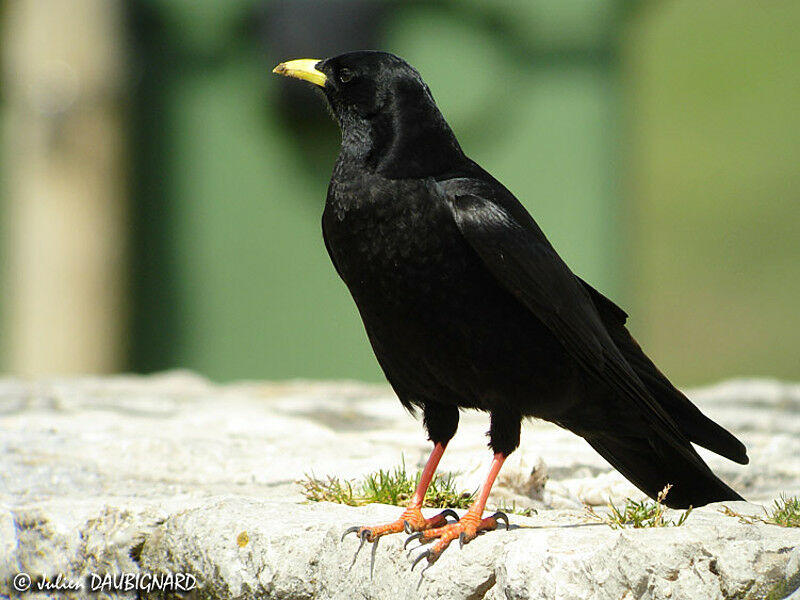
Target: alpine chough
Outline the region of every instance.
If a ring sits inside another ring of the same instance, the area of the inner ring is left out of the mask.
[[[355,300],[377,360],[404,407],[420,411],[433,448],[409,507],[391,524],[351,528],[364,540],[375,542],[380,536],[406,530],[423,543],[436,542],[417,558],[434,562],[454,538],[467,543],[482,531],[496,528],[502,512],[483,518],[486,499],[505,458],[518,446],[523,417],[546,419],[581,436],[614,467],[651,498],[671,484],[665,504],[679,508],[742,498],[711,471],[692,446],[693,442],[741,464],[749,462],[742,442],[700,412],[655,366],[626,329],[627,313],[571,271],[524,207],[499,181],[466,156],[418,72],[401,58],[385,52],[353,52],[331,58],[290,60],[277,66],[273,72],[307,81],[321,88],[341,129],[342,141],[330,182],[321,224],[330,259]],[[494,454],[487,478],[470,510],[456,522],[447,521],[453,510],[427,519],[420,513],[423,497],[445,448],[456,431],[461,407],[490,413],[489,445]]]

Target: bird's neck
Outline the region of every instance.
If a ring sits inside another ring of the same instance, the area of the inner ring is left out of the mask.
[[[376,170],[388,177],[394,178],[435,176],[452,169],[466,158],[455,136],[447,123],[437,110],[435,118],[427,118],[423,121],[415,120],[411,114],[403,121],[391,123],[390,133],[384,147],[377,153]]]
[[[437,109],[434,114],[426,113],[423,119],[415,119],[420,115],[407,113],[382,114],[369,119],[355,119],[342,128],[342,145],[340,159],[357,161],[370,170],[390,179],[418,178],[435,176],[452,170],[467,160],[454,134]]]

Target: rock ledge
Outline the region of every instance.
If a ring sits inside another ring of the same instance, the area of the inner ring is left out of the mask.
[[[697,509],[680,528],[617,531],[585,520],[578,499],[596,503],[635,494],[581,439],[543,423],[528,424],[520,449],[499,482],[494,501],[538,508],[535,517],[511,516],[512,530],[488,533],[460,550],[454,544],[433,567],[411,571],[401,535],[383,539],[373,554],[371,545],[360,551],[354,535],[341,542],[341,533],[350,525],[396,519],[399,508],[377,505],[355,508],[325,503],[305,504],[295,481],[306,472],[351,477],[397,464],[402,454],[410,467],[424,460],[428,447],[419,425],[407,416],[385,387],[354,384],[241,384],[218,387],[190,374],[176,373],[146,378],[128,377],[28,382],[0,380],[0,596],[35,598],[53,594],[16,594],[11,585],[15,573],[63,575],[79,581],[91,573],[188,573],[197,583],[194,598],[346,599],[355,598],[549,599],[586,598],[800,598],[800,531],[761,523],[747,524],[721,513],[719,504]],[[744,468],[706,454],[714,469],[754,503],[729,503],[739,513],[757,514],[780,493],[800,493],[800,386],[764,381],[737,381],[689,393],[704,411],[740,436],[749,448],[752,464]],[[460,484],[470,488],[481,478],[488,459],[484,437],[486,416],[468,413],[443,462],[443,469],[459,472]],[[58,598],[99,598],[125,595],[83,591],[58,592]],[[151,590],[140,597],[159,598],[162,592]]]

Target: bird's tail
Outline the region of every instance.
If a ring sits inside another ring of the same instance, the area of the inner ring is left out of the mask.
[[[627,315],[609,299],[584,282],[585,287],[593,300],[611,338],[652,398],[672,420],[688,441],[668,440],[656,431],[618,431],[586,436],[590,444],[615,467],[639,488],[653,498],[668,484],[673,485],[664,502],[668,506],[678,508],[703,505],[711,502],[725,500],[742,500],[741,496],[714,475],[689,442],[693,442],[740,464],[747,464],[748,459],[745,447],[735,436],[707,417],[663,375],[642,350],[625,326]]]
[[[663,503],[672,508],[698,507],[713,502],[727,500],[743,500],[743,498],[715,475],[691,446],[679,450],[653,431],[652,435],[614,436],[607,434],[585,437],[590,445],[629,480],[650,497],[655,498],[668,484],[673,485]]]
[[[675,422],[684,435],[691,441],[740,464],[748,464],[748,459],[745,446],[732,434],[706,416],[682,393],[666,378],[647,356],[625,326],[627,316],[625,312],[595,289],[583,282],[593,300],[610,336],[627,361],[653,398]]]
[[[615,341],[628,362],[633,368],[652,396],[670,416],[689,440],[716,453],[740,464],[749,463],[745,447],[736,437],[702,413],[697,407],[664,376],[644,353],[634,339],[628,334],[624,340],[617,334]]]

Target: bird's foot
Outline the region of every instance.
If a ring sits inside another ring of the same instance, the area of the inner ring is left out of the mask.
[[[449,508],[431,518],[427,519],[423,516],[419,507],[409,507],[401,514],[400,518],[393,522],[376,526],[355,526],[346,530],[342,536],[342,540],[350,533],[355,533],[363,541],[375,542],[382,536],[393,533],[405,532],[409,533],[420,532],[435,528],[441,528],[449,523],[446,517],[450,516],[457,520],[459,515]]]
[[[412,565],[412,570],[421,561],[426,558],[430,565],[437,560],[454,539],[458,539],[461,547],[482,533],[496,529],[499,521],[503,521],[508,530],[508,518],[503,512],[497,512],[486,518],[482,518],[482,513],[474,512],[470,509],[458,522],[412,534],[405,542],[405,546],[415,540],[419,540],[421,545],[433,542],[433,546],[417,556]]]

